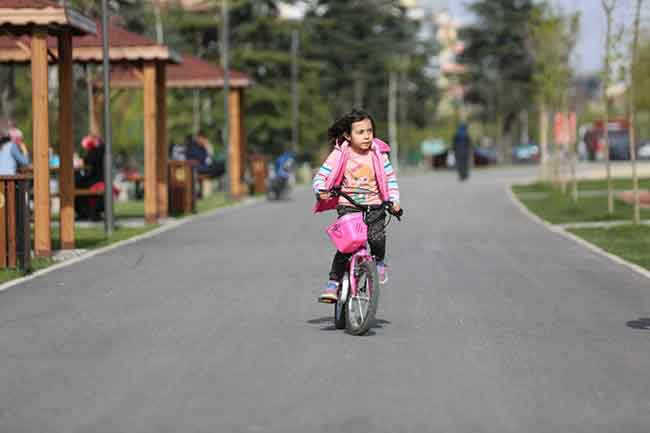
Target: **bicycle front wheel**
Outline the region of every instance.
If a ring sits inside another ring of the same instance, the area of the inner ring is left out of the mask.
[[[357,281],[357,293],[353,296],[349,296],[346,307],[346,329],[348,333],[355,335],[363,335],[368,331],[374,322],[375,315],[377,310],[379,298],[379,279],[375,262],[373,261],[364,261],[357,266],[355,273]]]
[[[348,272],[346,272],[340,286],[338,300],[334,305],[334,323],[336,329],[346,329],[346,316],[347,304],[349,291],[349,276]]]

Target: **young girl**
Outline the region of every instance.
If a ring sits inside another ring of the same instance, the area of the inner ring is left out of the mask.
[[[317,202],[313,212],[336,209],[339,217],[351,212],[359,212],[343,197],[332,197],[330,193],[320,191],[331,189],[335,186],[339,186],[360,204],[372,206],[369,216],[368,239],[371,252],[377,259],[379,277],[382,284],[387,281],[386,268],[384,262],[386,241],[384,228],[385,213],[381,206],[383,201],[392,201],[394,211],[400,211],[398,185],[394,169],[387,155],[391,148],[381,140],[374,138],[375,127],[374,120],[366,111],[353,110],[336,121],[328,130],[328,138],[334,148],[315,176],[312,183],[313,190],[317,197]],[[336,302],[338,286],[344,275],[347,261],[351,255],[337,251],[334,257],[329,275],[329,280],[319,296],[319,302],[331,303]]]

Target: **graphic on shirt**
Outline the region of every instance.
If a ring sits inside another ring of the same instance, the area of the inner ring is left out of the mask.
[[[343,190],[349,194],[356,201],[363,204],[376,204],[380,203],[378,187],[375,177],[371,156],[369,153],[365,155],[352,155],[346,167],[343,185]]]

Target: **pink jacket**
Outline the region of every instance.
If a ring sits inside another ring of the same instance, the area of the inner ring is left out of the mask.
[[[391,150],[388,144],[379,139],[374,139],[371,147],[373,166],[381,198],[384,201],[389,200],[395,202],[399,202],[399,191],[395,173],[392,165],[385,154]],[[350,153],[348,141],[337,145],[317,172],[312,182],[312,189],[317,196],[320,190],[328,190],[342,183],[346,166]],[[318,199],[313,209],[314,213],[335,209],[339,201],[338,197],[334,197],[324,200]]]

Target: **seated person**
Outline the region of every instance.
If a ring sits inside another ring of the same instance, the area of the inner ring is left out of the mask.
[[[212,145],[203,132],[199,132],[195,140],[191,135],[186,136],[185,149],[185,155],[187,160],[192,160],[197,162],[197,172],[200,174],[206,174],[213,178],[222,176],[225,171],[225,161],[222,159],[215,159]]]
[[[18,166],[28,166],[30,162],[26,146],[22,140],[22,133],[14,127],[13,129],[5,133],[0,134],[0,175],[15,175]]]

